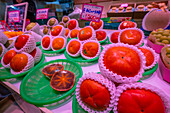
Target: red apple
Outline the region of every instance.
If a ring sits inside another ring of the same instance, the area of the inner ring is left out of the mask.
[[[37,50],[36,51],[36,47],[31,53],[28,54],[32,55],[33,59],[34,58]]]
[[[93,108],[93,109],[100,110],[104,110],[109,106],[110,100],[110,94],[107,88],[104,86],[95,81],[91,80],[87,79],[89,80],[84,80],[81,85],[80,88],[80,94],[81,100],[89,106]]]
[[[102,41],[106,36],[106,32],[104,31],[96,31],[96,37],[98,41]]]
[[[50,44],[50,37],[44,37],[42,40],[42,45],[44,48],[48,48]]]
[[[133,77],[138,74],[139,71],[141,67],[141,63],[139,54],[134,50],[131,49],[127,47],[111,47],[113,48],[109,48],[106,52],[104,56],[103,62],[104,60],[104,64],[106,67],[106,69],[110,69],[108,70],[114,72],[112,73],[117,73],[119,75],[127,77]]]
[[[29,38],[29,36],[27,35],[22,35],[18,36],[18,37],[15,42],[15,48],[19,50],[23,47],[24,47],[24,46],[28,40]]]
[[[9,64],[11,60],[17,53],[13,50],[9,50],[5,55],[4,54],[3,61],[5,65]]]
[[[135,27],[135,23],[131,21],[125,21],[121,23],[120,28],[121,30],[127,28],[134,28]]]
[[[111,42],[114,43],[118,43],[118,37],[120,32],[113,32],[111,36]]]
[[[131,90],[127,90],[122,93],[119,99],[117,109],[118,113],[165,113],[165,107],[163,102],[160,97],[156,94],[150,91],[142,89],[129,89]]]

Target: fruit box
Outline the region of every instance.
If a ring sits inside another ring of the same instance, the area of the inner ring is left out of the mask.
[[[160,72],[164,80],[170,83],[170,69],[167,68],[162,61],[161,56],[159,59],[159,64],[158,62],[159,66]]]
[[[161,49],[165,46],[155,44],[153,43],[147,38],[147,45],[153,49],[155,50],[155,52],[159,54],[160,52],[161,54]]]

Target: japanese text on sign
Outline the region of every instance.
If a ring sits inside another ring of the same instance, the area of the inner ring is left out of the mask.
[[[16,23],[14,22],[19,22],[20,20],[20,11],[18,10],[14,11],[9,11],[8,14],[8,20],[10,23],[12,22]]]
[[[37,9],[36,16],[37,21],[39,19],[47,19],[48,18],[48,14],[49,8],[45,8],[41,9]]]
[[[91,21],[99,22],[102,14],[103,6],[94,5],[90,4],[83,4],[82,12],[81,15],[80,19]]]

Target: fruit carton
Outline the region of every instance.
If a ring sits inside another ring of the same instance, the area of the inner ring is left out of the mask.
[[[160,59],[159,57],[159,64],[158,62],[159,66],[160,72],[164,80],[170,83],[170,74],[169,76],[170,72],[170,69],[167,68],[162,61],[161,57]]]
[[[155,50],[155,52],[159,54],[160,52],[161,54],[161,49],[165,46],[155,44],[152,42],[147,38],[147,45],[153,49]]]

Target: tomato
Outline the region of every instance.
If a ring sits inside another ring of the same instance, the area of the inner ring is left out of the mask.
[[[36,51],[36,47],[31,53],[28,54],[32,55],[33,59],[34,58],[37,50]]]
[[[120,42],[125,43],[126,45],[126,43],[130,45],[134,45],[138,44],[141,40],[142,39],[142,35],[140,31],[136,30],[126,30],[122,32],[120,36]]]
[[[152,64],[154,61],[154,56],[150,50],[142,48],[138,48],[141,50],[145,57],[146,63],[145,65],[148,66],[152,65]]]
[[[51,33],[52,36],[58,36],[60,33],[62,29],[62,27],[60,26],[56,26],[52,28]]]
[[[10,50],[6,53],[5,54],[3,58],[3,61],[5,65],[9,64],[11,60],[17,53],[16,54],[15,50]]]
[[[68,52],[72,54],[76,54],[79,50],[81,45],[80,42],[76,41],[71,41],[68,46]]]
[[[129,89],[131,90],[127,90],[122,93],[119,99],[117,109],[118,109],[118,113],[165,113],[165,107],[163,102],[160,97],[156,94],[147,90],[141,89]]]
[[[25,67],[26,65],[27,67],[28,59],[27,55],[23,54],[16,54],[12,59],[10,62],[10,65],[12,69],[16,72],[18,72],[22,71]]]
[[[50,37],[44,37],[42,40],[42,45],[44,48],[48,48],[50,44]]]
[[[65,31],[65,36],[67,37],[69,33],[69,29],[66,28]]]
[[[18,36],[18,37],[15,42],[15,48],[19,50],[24,47],[24,46],[28,40],[29,38],[29,36],[27,35],[22,35]]]
[[[106,32],[104,31],[96,31],[96,37],[98,41],[102,41],[106,36]]]
[[[125,21],[121,23],[120,28],[121,30],[127,28],[134,28],[135,27],[135,23],[131,21]]]
[[[106,52],[104,56],[103,62],[104,60],[104,64],[106,67],[106,69],[110,69],[108,70],[114,72],[112,73],[117,73],[119,75],[127,77],[133,77],[138,74],[139,71],[141,67],[141,64],[140,57],[137,52],[129,48],[125,47],[111,47],[113,48],[109,48]]]
[[[95,29],[93,30],[95,30],[99,29],[102,25],[102,21],[100,19],[100,22],[91,22],[90,25],[91,26]]]
[[[67,27],[71,30],[77,27],[77,21],[74,19],[73,19],[69,21]]]
[[[104,86],[95,81],[91,80],[84,80],[81,85],[80,88],[80,94],[81,100],[89,106],[93,108],[93,109],[100,110],[104,110],[109,106],[110,100],[110,94],[107,88]]]
[[[113,34],[112,32],[111,38],[111,42],[114,43],[118,43],[118,37],[120,32],[114,32]]]
[[[83,41],[91,38],[92,36],[92,29],[89,27],[84,27],[86,28],[82,28],[79,32],[78,37],[80,41]]]
[[[76,38],[78,34],[79,30],[77,29],[75,29],[71,31],[70,34],[70,38]]]
[[[64,45],[64,39],[62,38],[57,38],[53,40],[52,45],[53,49],[57,50],[62,49],[62,48]]]
[[[85,56],[92,57],[96,56],[97,53],[99,48],[98,44],[94,42],[88,42],[84,44],[83,47],[83,53]]]

